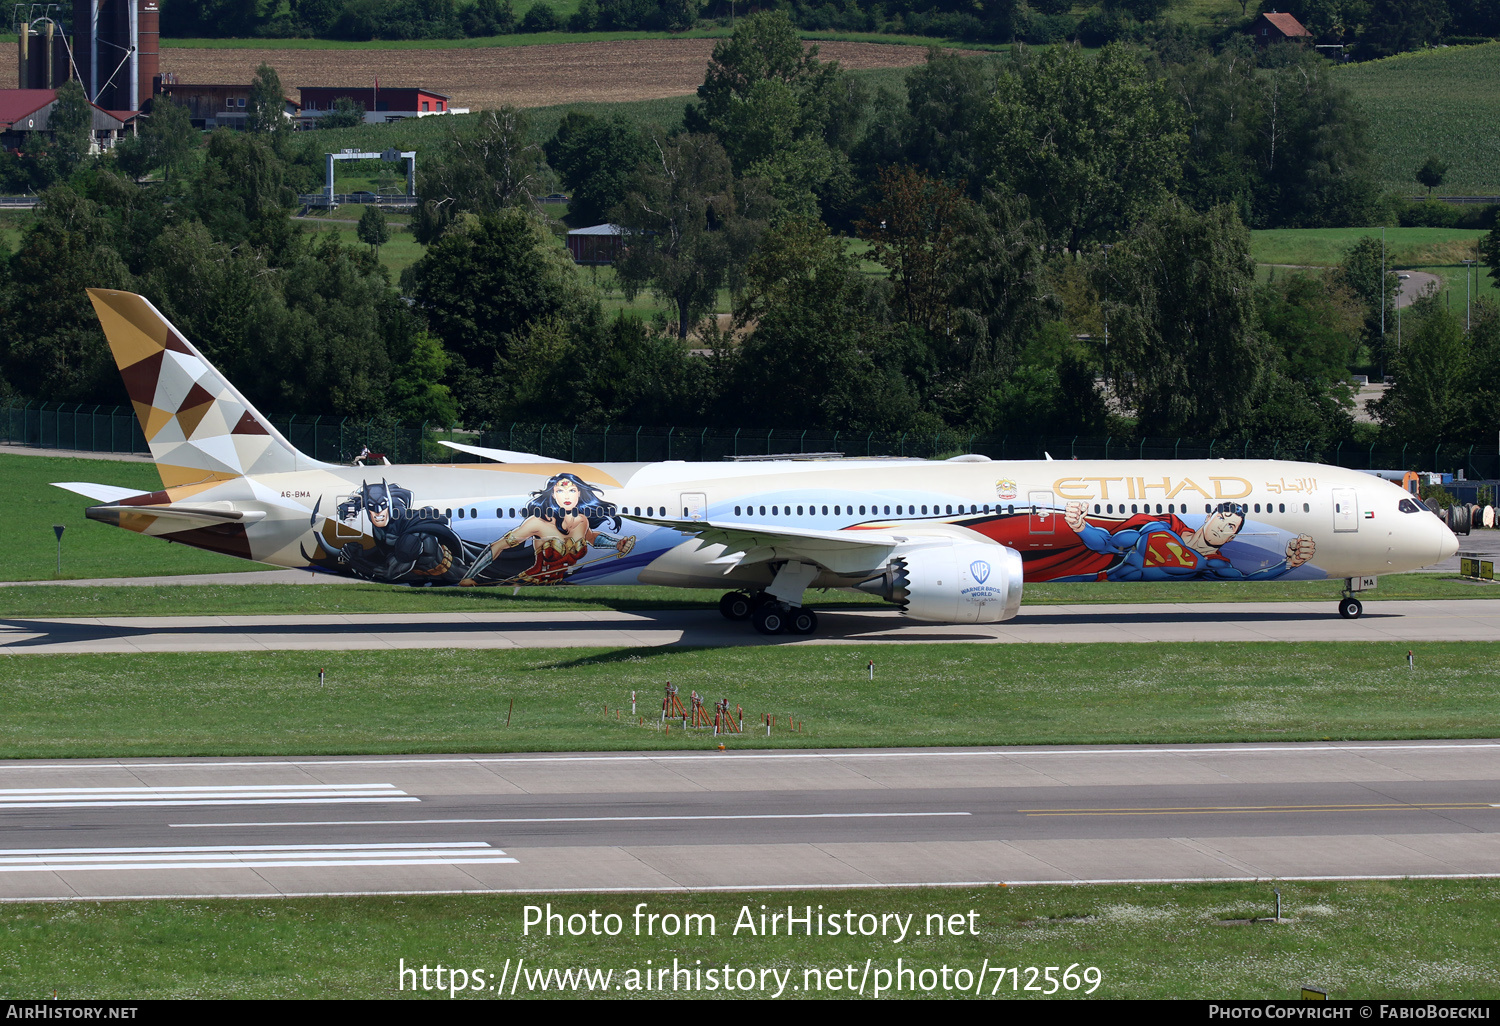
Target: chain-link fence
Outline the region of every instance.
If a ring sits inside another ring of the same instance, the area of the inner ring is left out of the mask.
[[[1336,443],[1325,447],[1266,439],[1228,443],[1211,440],[1070,435],[980,435],[961,432],[879,432],[749,428],[515,423],[489,426],[475,436],[432,424],[416,426],[336,416],[270,418],[274,426],[305,454],[330,463],[351,463],[364,446],[396,463],[450,462],[458,455],[437,441],[462,437],[482,446],[539,454],[570,462],[713,461],[780,454],[836,453],[854,457],[944,458],[974,452],[997,460],[1056,459],[1177,459],[1254,458],[1296,460],[1361,469],[1419,470],[1459,473],[1470,479],[1500,479],[1500,452],[1496,448],[1445,443],[1437,445]],[[0,407],[0,442],[85,452],[150,453],[132,409],[81,404],[31,404]]]

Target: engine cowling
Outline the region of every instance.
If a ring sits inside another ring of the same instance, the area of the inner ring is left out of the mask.
[[[1022,555],[1011,547],[977,543],[947,543],[913,548],[892,559],[880,575],[861,584],[860,588],[901,606],[905,614],[917,620],[947,623],[999,622],[1015,617],[1020,607],[1023,584]]]

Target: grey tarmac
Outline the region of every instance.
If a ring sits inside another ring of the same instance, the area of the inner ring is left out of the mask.
[[[288,650],[351,650],[710,646],[786,644],[1132,642],[1492,641],[1500,637],[1500,602],[1477,600],[1411,600],[1367,603],[1362,618],[1341,620],[1331,602],[1191,603],[1023,606],[1017,619],[997,624],[961,625],[922,624],[887,609],[823,611],[816,636],[759,636],[748,624],[728,622],[714,611],[601,611],[409,614],[399,619],[361,614],[0,619],[0,652],[18,654],[185,652]]]
[[[446,892],[573,892],[1164,881],[1500,876],[1500,741],[1467,741],[1011,748],[43,761],[0,762],[0,900]]]

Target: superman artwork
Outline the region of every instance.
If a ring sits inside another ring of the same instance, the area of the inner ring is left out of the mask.
[[[1315,542],[1309,535],[1300,535],[1287,541],[1282,561],[1250,571],[1238,569],[1220,549],[1236,539],[1245,524],[1245,515],[1238,507],[1224,507],[1207,515],[1200,527],[1194,528],[1175,514],[1137,514],[1123,520],[1107,520],[1101,523],[1086,516],[1083,502],[1070,502],[1062,519],[1077,539],[1071,542],[1059,534],[1059,545],[1039,551],[1026,545],[1025,518],[1009,517],[974,526],[979,532],[1022,551],[1028,581],[1165,581],[1188,580],[1248,581],[1276,579],[1309,562],[1315,556]]]

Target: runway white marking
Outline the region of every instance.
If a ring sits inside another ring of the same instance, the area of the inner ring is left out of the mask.
[[[168,824],[175,828],[322,826],[420,825],[433,824],[517,824],[627,822],[666,822],[714,820],[791,820],[935,817],[966,817],[974,814],[964,811],[935,811],[929,812],[820,813],[814,814],[687,814],[652,816],[498,818],[469,818],[333,821],[297,821],[291,820],[260,822],[198,823]]]
[[[518,861],[485,842],[433,842],[417,843],[155,847],[34,849],[0,849],[0,873],[115,870],[130,870],[319,867],[455,865],[490,863],[514,863]]]
[[[340,785],[258,785],[5,789],[0,791],[0,812],[19,809],[189,806],[225,806],[287,804],[403,803],[420,801],[390,783]]]

